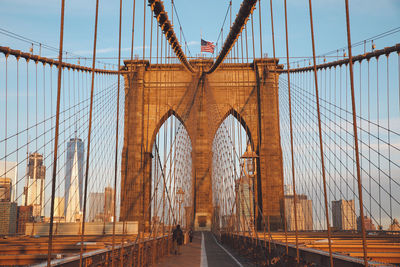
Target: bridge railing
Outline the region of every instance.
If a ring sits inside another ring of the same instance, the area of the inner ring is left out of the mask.
[[[164,236],[143,240],[122,245],[120,244],[115,246],[113,251],[111,246],[106,248],[89,252],[83,254],[83,266],[106,266],[113,265],[118,266],[122,263],[123,266],[153,266],[159,258],[169,254],[172,248],[172,235],[164,235]],[[79,254],[62,259],[55,259],[51,261],[51,266],[59,266],[68,267],[79,266],[80,260],[80,255]],[[40,267],[47,266],[47,263],[42,263],[33,266]]]
[[[296,244],[287,244],[275,240],[270,242],[266,239],[257,238],[253,236],[249,236],[233,233],[221,232],[221,242],[224,244],[229,246],[243,256],[248,258],[254,262],[258,266],[296,266]],[[299,248],[299,255],[302,263],[306,266],[312,265],[321,266],[329,266],[330,257],[329,252],[304,246]],[[335,253],[332,255],[334,266],[364,266],[363,260],[359,258],[349,256],[345,254]],[[386,265],[370,260],[368,263],[373,266],[375,265],[384,266]]]

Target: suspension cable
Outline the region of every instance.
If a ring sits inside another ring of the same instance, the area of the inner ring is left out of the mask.
[[[52,180],[51,207],[50,212],[49,240],[48,247],[47,266],[50,267],[51,265],[52,253],[53,231],[54,207],[55,189],[56,185],[57,163],[58,142],[59,134],[59,126],[60,108],[61,86],[62,64],[58,64],[58,72],[57,95],[56,120],[55,130],[54,153]],[[64,24],[64,14],[65,0],[61,0],[61,12],[60,33],[59,56],[58,62],[62,63],[63,40]]]
[[[285,20],[285,25],[286,43],[287,67],[288,85],[289,105],[289,109],[290,131],[291,153],[292,176],[293,186],[293,200],[295,224],[296,249],[296,260],[298,264],[299,262],[299,254],[298,241],[297,208],[297,199],[295,183],[294,154],[293,134],[292,117],[292,110],[291,96],[290,79],[290,75],[289,68],[290,70],[289,61],[289,57],[288,36],[287,13],[287,9],[286,0],[284,0]]]
[[[325,206],[326,224],[328,237],[329,251],[330,262],[330,266],[333,267],[332,247],[331,240],[331,231],[329,217],[328,202],[327,195],[326,176],[325,169],[324,154],[322,137],[321,122],[320,105],[319,101],[318,80],[317,70],[316,65],[317,65],[316,60],[315,53],[314,30],[313,25],[312,4],[311,0],[309,0],[309,7],[310,25],[312,45],[314,70],[315,92],[317,108],[318,124],[319,141],[320,147],[320,153],[323,183],[324,193],[324,202]]]
[[[277,64],[276,58],[275,43],[274,26],[273,11],[273,7],[272,0],[270,0],[270,8],[271,28],[271,35],[272,39],[273,55],[274,63]],[[283,217],[284,225],[285,237],[286,251],[286,255],[288,255],[288,246],[287,229],[286,210],[286,208],[284,204],[283,206]],[[276,68],[275,66],[273,70],[274,72],[274,85],[279,87],[279,84],[277,84],[277,75]],[[282,182],[282,186],[281,189],[283,193],[284,191],[284,182]],[[270,245],[271,235],[269,238],[269,251],[270,249]],[[279,117],[279,108],[277,108],[278,119]],[[268,222],[269,220],[269,214],[268,216]],[[268,228],[269,226],[269,221],[268,223]],[[253,49],[254,51],[254,46]]]
[[[94,85],[95,71],[94,73],[96,56],[97,37],[98,15],[99,0],[96,0],[95,17],[94,41],[93,46],[92,72],[91,83],[90,105],[89,112],[89,126],[87,140],[87,145],[86,168],[85,173],[84,192],[83,205],[82,228],[81,236],[80,253],[80,266],[82,266],[84,241],[85,227],[86,212],[87,200],[87,192],[88,182],[90,158],[90,144],[91,140],[92,120],[93,101],[94,89]]]
[[[252,14],[256,4],[258,0],[244,0],[242,3],[238,13],[229,33],[219,54],[216,60],[209,70],[204,72],[207,74],[213,73],[224,60],[226,56],[230,51],[236,42],[238,38],[249,18],[250,14]]]
[[[354,141],[356,161],[357,181],[358,185],[359,203],[361,222],[362,233],[363,247],[363,251],[364,265],[368,267],[367,251],[366,234],[365,223],[363,202],[362,193],[362,185],[360,167],[360,162],[359,155],[357,125],[356,112],[355,99],[354,86],[353,63],[351,42],[350,23],[349,11],[349,7],[348,0],[345,0],[346,12],[347,37],[348,44],[349,60],[350,81],[351,91],[353,123]]]
[[[192,66],[188,61],[182,49],[178,39],[175,33],[172,25],[168,18],[167,12],[166,12],[162,0],[147,0],[158,22],[160,27],[164,33],[166,38],[180,61],[185,67],[185,68],[191,72],[195,72]]]
[[[116,198],[117,190],[118,164],[118,152],[119,122],[119,118],[120,90],[120,73],[121,45],[121,39],[122,17],[122,0],[120,0],[119,17],[119,36],[118,59],[118,67],[117,72],[118,70],[117,92],[117,103],[116,110],[117,108],[116,117],[116,142],[115,153],[114,176],[114,187],[113,206],[114,204],[113,213],[113,219],[114,217],[113,223],[112,246],[112,266],[114,267],[115,261],[114,253],[115,245],[115,235],[116,213]]]
[[[387,55],[395,52],[400,53],[400,44],[396,44],[396,45],[389,47],[364,54],[359,55],[355,56],[352,57],[352,61],[353,63],[357,62],[361,62],[365,60],[369,60],[372,58],[377,58],[382,55]],[[345,58],[345,59],[333,61],[334,62],[325,63],[316,65],[317,70],[335,67],[349,64],[349,58]],[[290,72],[302,72],[311,71],[313,70],[313,66],[307,66],[309,67],[296,68],[292,68],[288,71]],[[283,70],[279,70],[279,72],[286,72],[289,70],[285,69]]]

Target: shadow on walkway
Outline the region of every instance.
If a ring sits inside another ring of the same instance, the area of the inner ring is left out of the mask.
[[[181,255],[176,255],[172,254],[168,256],[161,258],[157,265],[158,267],[162,267],[191,266],[200,266],[201,246],[201,233],[196,233],[193,239],[193,242],[185,245],[181,246]]]
[[[176,267],[180,266],[189,267],[193,266],[208,267],[229,267],[233,266],[244,267],[254,266],[249,262],[230,250],[221,246],[213,236],[211,232],[196,232],[194,237],[193,242],[182,246],[180,255],[172,255],[164,257],[157,264],[158,267]],[[202,236],[204,236],[204,241],[203,256],[202,254]],[[201,259],[203,257],[203,262]]]

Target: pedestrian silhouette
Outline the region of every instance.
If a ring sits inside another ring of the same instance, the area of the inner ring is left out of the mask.
[[[174,253],[176,254],[180,254],[180,247],[183,243],[183,233],[181,229],[179,223],[173,231],[173,236],[172,236],[174,247]]]

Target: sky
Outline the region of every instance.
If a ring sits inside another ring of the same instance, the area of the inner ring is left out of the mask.
[[[0,0],[0,45],[27,52],[31,46],[30,42],[20,41],[5,35],[5,30],[45,45],[57,48],[59,44],[60,12],[60,0]],[[221,45],[221,39],[217,39],[219,35],[229,3],[229,0],[204,0],[200,1],[174,0],[184,35],[192,56],[200,55],[200,35],[204,39]],[[64,50],[68,52],[66,61],[76,64],[79,56],[81,65],[90,65],[92,61],[83,59],[92,57],[95,5],[95,0],[66,0],[64,32]],[[351,38],[354,43],[400,27],[400,0],[349,0],[350,6]],[[314,26],[317,56],[341,48],[338,54],[343,56],[343,49],[347,44],[345,12],[344,0],[313,0]],[[106,62],[107,68],[117,65],[118,45],[119,1],[100,0],[97,48],[97,56],[101,69]],[[287,0],[288,12],[289,51],[292,62],[312,55],[310,33],[308,0]],[[150,9],[146,6],[146,37],[143,43],[143,3],[148,1],[136,0],[136,5],[134,53],[141,57],[144,44],[146,57],[150,55],[150,38],[149,34],[150,16]],[[286,61],[284,6],[282,0],[273,0],[276,52],[282,63]],[[132,0],[123,0],[121,53],[123,58],[130,58],[132,22]],[[262,53],[272,57],[272,46],[269,1],[261,0]],[[400,29],[396,33],[374,41],[377,50],[400,43]],[[260,57],[259,5],[254,14],[254,37],[256,57]],[[57,52],[45,49],[40,50],[39,46],[35,45],[32,53],[48,57],[57,57]],[[232,19],[233,21],[241,4],[239,0],[232,0]],[[4,56],[0,55],[0,84],[3,84],[4,66]],[[164,3],[170,18],[172,18],[171,1],[167,0]],[[223,28],[224,36],[228,33],[230,17],[228,12],[227,20]],[[4,91],[0,90],[0,113],[3,112]],[[353,56],[364,52],[364,46],[354,48]],[[180,26],[174,14],[174,24],[178,37]],[[10,68],[9,78],[15,76],[15,68]],[[398,121],[399,113],[392,112],[391,116]],[[371,51],[371,41],[366,44],[366,51]],[[153,39],[158,27],[153,23]],[[9,83],[10,89],[14,86],[11,78]],[[251,41],[249,28],[248,41]],[[151,53],[155,54],[154,46]]]
[[[60,10],[60,1],[50,0],[33,1],[25,0],[1,0],[0,23],[1,28],[34,40],[58,48],[59,40]],[[227,0],[212,1],[208,0],[200,1],[174,0],[175,5],[192,57],[200,53],[200,34],[205,39],[216,43],[229,4]],[[400,2],[396,0],[382,0],[378,2],[373,0],[350,0],[351,30],[353,43],[360,41],[400,26]],[[86,58],[92,56],[95,4],[95,0],[67,0],[65,12],[64,43],[64,50]],[[343,47],[347,44],[344,1],[332,0],[313,1],[313,9],[316,46],[316,53],[321,54]],[[309,22],[308,1],[287,0],[288,14],[289,48],[291,57],[302,57],[312,55]],[[99,60],[117,64],[118,43],[119,1],[100,1],[99,8],[98,44],[97,54],[99,58],[109,57],[113,60]],[[284,7],[282,1],[273,0],[275,32],[276,52],[277,57],[285,57]],[[122,57],[130,57],[132,21],[132,0],[123,2],[122,27]],[[263,53],[272,56],[272,50],[269,1],[261,0]],[[143,44],[143,1],[136,0],[135,37],[135,54],[141,55]],[[30,44],[18,41],[0,34],[0,43],[4,46],[8,46],[25,51],[29,50]],[[376,41],[377,49],[397,43],[400,38],[400,32]],[[254,23],[256,51],[259,51],[259,11],[257,6]],[[232,20],[234,19],[242,1],[232,0]],[[146,26],[148,31],[150,23],[149,17],[150,9],[146,7]],[[147,32],[145,47],[148,57],[150,38]],[[165,6],[171,19],[171,2],[167,0]],[[43,50],[41,54],[55,57],[57,53]],[[174,15],[174,23],[177,35],[179,35],[179,25]],[[224,35],[228,33],[229,15],[225,24]],[[34,46],[34,52],[38,53],[39,48]],[[154,34],[157,29],[154,22]],[[367,50],[372,46],[368,43]]]

